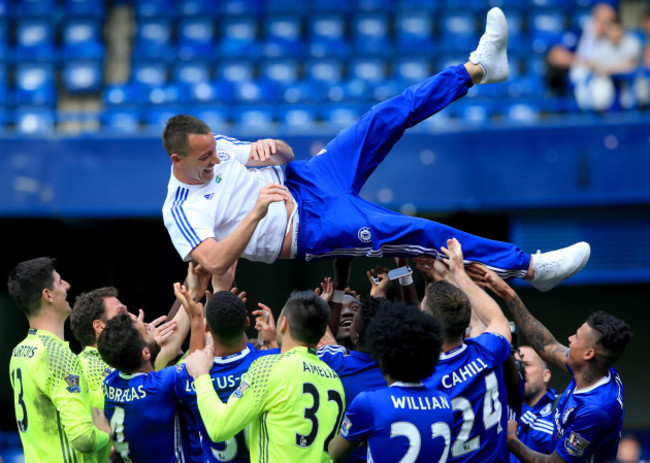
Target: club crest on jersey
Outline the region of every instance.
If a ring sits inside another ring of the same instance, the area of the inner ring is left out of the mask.
[[[230,156],[231,157],[227,152],[222,151],[218,151],[217,154],[217,156],[222,162],[230,160]]]
[[[565,439],[565,448],[570,455],[575,456],[582,456],[586,447],[591,443],[585,439],[575,432],[571,432],[571,433],[567,439]]]
[[[112,373],[113,369],[114,368],[108,367],[106,367],[103,372],[102,375],[102,376],[106,377],[107,376],[111,373]]]
[[[368,227],[364,227],[358,230],[358,237],[361,242],[366,243],[370,243],[372,240],[372,238],[370,230]]]
[[[81,390],[79,383],[79,375],[77,375],[69,374],[65,379],[65,381],[68,385],[67,390],[71,393],[79,393]]]
[[[342,436],[346,437],[349,433],[352,424],[348,417],[346,415],[341,423],[341,427],[340,431]]]
[[[243,381],[239,386],[233,393],[234,397],[240,398],[244,395],[243,394],[250,386],[247,382]]]
[[[548,403],[540,412],[541,417],[542,416],[546,416],[550,414],[552,410],[552,403]]]
[[[574,407],[571,407],[565,411],[564,412],[562,416],[562,423],[563,425],[566,424],[572,413],[575,409]]]

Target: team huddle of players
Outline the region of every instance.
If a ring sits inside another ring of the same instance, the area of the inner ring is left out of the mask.
[[[292,293],[275,321],[270,309],[262,304],[253,313],[261,341],[247,339],[246,330],[250,323],[245,294],[230,290],[234,276],[213,280],[213,293],[206,292],[212,275],[190,264],[185,285],[174,284],[178,309],[170,322],[145,324],[142,315],[131,315],[119,300],[115,288],[102,288],[78,296],[72,310],[65,297],[70,286],[57,272],[52,258],[38,258],[18,264],[9,276],[9,291],[30,322],[30,333],[13,351],[10,366],[16,417],[27,461],[224,462],[314,462],[339,461],[408,462],[603,461],[615,458],[623,417],[623,385],[612,364],[621,356],[632,335],[628,326],[616,317],[600,312],[591,315],[563,347],[528,311],[511,287],[492,271],[477,263],[464,267],[461,244],[453,238],[443,250],[445,263],[429,258],[414,259],[426,280],[422,302],[413,300],[413,280],[407,277],[401,281],[405,302],[388,300],[385,295],[390,282],[384,272],[372,270],[371,294],[364,297],[338,291],[347,281],[325,279],[321,290]],[[512,382],[511,326],[497,303],[481,285],[504,300],[519,328],[542,358],[555,362],[574,376],[561,398],[544,407],[547,420],[534,423],[534,409],[522,409],[524,380]],[[63,324],[70,315],[72,330],[85,349],[76,357],[63,339]],[[535,429],[544,431],[541,444],[528,439]],[[188,355],[177,357],[189,331]]]

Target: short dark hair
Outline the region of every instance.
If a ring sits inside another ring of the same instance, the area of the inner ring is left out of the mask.
[[[104,287],[80,294],[75,300],[70,317],[70,323],[72,331],[76,339],[80,342],[82,346],[90,346],[95,344],[96,340],[96,334],[92,324],[94,320],[108,321],[104,318],[105,310],[104,300],[109,297],[118,297],[118,290],[112,286],[110,287]]]
[[[609,367],[615,363],[623,354],[633,335],[632,331],[627,323],[620,319],[603,311],[597,311],[589,316],[587,320],[589,326],[600,334],[597,344],[601,345],[606,350],[597,354],[603,358],[604,366]]]
[[[326,332],[330,314],[330,310],[328,305],[321,297],[310,291],[294,291],[283,307],[282,314],[288,319],[290,332],[291,336],[294,340],[308,344],[317,344]]]
[[[357,345],[364,349],[367,347],[367,330],[368,326],[378,311],[379,311],[388,304],[388,300],[385,298],[380,298],[369,296],[363,296],[361,302],[360,308],[355,314],[352,322],[354,330],[358,335]]]
[[[471,304],[469,299],[463,291],[451,284],[445,281],[437,281],[427,284],[425,289],[426,299],[426,307],[424,307],[430,314],[438,318],[442,324],[443,336],[444,340],[448,342],[457,340],[462,338],[471,320]]]
[[[219,291],[212,295],[208,301],[205,308],[205,315],[210,331],[215,338],[227,345],[231,345],[239,341],[246,328],[246,322],[248,315],[244,302],[236,295],[230,291]]]
[[[100,355],[105,362],[110,366],[122,372],[129,374],[136,372],[140,368],[142,349],[147,345],[141,334],[138,330],[134,321],[128,314],[120,313],[107,322],[98,339],[97,344]]]
[[[172,117],[167,122],[162,136],[162,140],[164,148],[169,155],[176,153],[183,157],[188,155],[189,151],[189,145],[188,134],[204,134],[213,133],[208,125],[200,119],[193,116],[180,114]]]
[[[31,317],[39,312],[43,289],[53,289],[56,260],[50,257],[39,257],[17,264],[11,271],[9,275],[7,284],[8,290],[14,301],[27,317]]]
[[[434,371],[442,348],[441,331],[441,323],[437,318],[412,306],[407,306],[402,302],[389,302],[379,311],[370,323],[367,330],[367,342],[371,355],[378,363],[383,373],[398,381],[414,382],[429,377]]]

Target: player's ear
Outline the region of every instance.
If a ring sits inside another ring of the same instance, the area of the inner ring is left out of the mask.
[[[99,334],[102,332],[105,326],[105,322],[101,321],[102,320],[94,319],[92,323],[93,328],[96,333]]]
[[[181,160],[182,162],[182,157],[177,153],[173,153],[170,157],[173,164],[176,165],[180,164]]]
[[[551,373],[550,369],[544,369],[543,372],[543,380],[546,384],[547,383],[549,382],[551,377]]]
[[[147,361],[151,359],[151,353],[148,347],[146,346],[142,348],[141,355],[141,359]]]

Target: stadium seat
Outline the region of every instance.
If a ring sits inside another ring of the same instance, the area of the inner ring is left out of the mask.
[[[219,16],[218,4],[222,2],[216,2],[213,0],[177,0],[173,3],[176,10],[176,15],[179,17],[199,17],[213,20]]]
[[[320,109],[320,116],[324,124],[331,126],[334,128],[345,128],[351,125],[363,114],[370,108],[366,105],[362,104],[330,104],[328,105],[322,105]]]
[[[63,7],[63,11],[65,18],[89,18],[102,19],[106,17],[106,2],[103,0],[64,0]]]
[[[0,21],[7,17],[10,13],[9,8],[9,0],[0,0]]]
[[[315,58],[320,58],[334,56],[341,58],[346,57],[350,54],[350,47],[346,37],[346,23],[344,15],[330,14],[315,14],[308,17],[308,39],[309,55]]]
[[[91,94],[99,91],[103,82],[103,72],[102,61],[98,60],[71,60],[63,62],[62,75],[62,84],[66,92],[73,94]]]
[[[16,21],[15,34],[15,40],[16,42],[13,55],[13,59],[17,62],[21,62],[35,60],[39,60],[55,62],[58,57],[58,51],[55,45],[55,32],[54,25],[50,19],[22,19]]]
[[[302,32],[301,17],[294,15],[279,15],[265,18],[264,23],[264,28],[263,55],[268,58],[277,58],[290,56],[294,58],[300,58],[302,51]]]
[[[11,6],[10,14],[17,19],[32,17],[36,17],[46,19],[50,19],[57,9],[57,0],[20,0],[14,2]]]
[[[173,0],[133,0],[134,4],[134,10],[136,18],[138,21],[142,18],[167,17],[169,18],[173,17],[175,12]]]
[[[386,62],[381,58],[367,57],[369,58],[353,58],[348,64],[348,69],[349,77],[358,79],[375,84],[385,80],[387,76]]]
[[[55,113],[53,109],[35,108],[21,108],[16,110],[14,114],[15,120],[15,133],[22,135],[49,135],[55,132]]]
[[[41,63],[18,63],[14,72],[15,77],[14,102],[17,106],[26,105],[44,105],[55,106],[57,97],[54,68],[51,64]]]
[[[0,61],[5,62],[9,59],[10,55],[9,37],[7,23],[0,18]]]
[[[298,62],[294,59],[289,58],[283,59],[267,60],[261,64],[260,73],[261,77],[277,84],[277,85],[284,86],[291,84],[297,81],[299,77],[299,71]]]
[[[393,52],[393,45],[389,35],[389,21],[387,15],[380,13],[362,13],[353,17],[351,21],[352,35],[356,54],[370,54],[375,55],[380,54],[384,56],[389,55]]]
[[[306,132],[313,131],[317,121],[317,109],[312,105],[293,105],[286,107],[282,107],[279,111],[278,119],[287,129],[297,131],[304,131]]]
[[[524,0],[488,0],[488,7],[490,8],[495,7],[499,7],[507,10],[507,14],[514,9],[525,7],[526,5]]]
[[[173,81],[179,83],[187,85],[188,84],[195,84],[201,82],[208,82],[211,78],[211,68],[209,63],[206,61],[191,60],[193,61],[183,61],[176,63],[172,66],[173,74]]]
[[[325,91],[321,84],[313,81],[301,80],[290,84],[283,85],[279,92],[279,97],[282,102],[291,103],[289,104],[319,102],[323,100]]]
[[[134,41],[134,47],[132,53],[132,58],[136,60],[173,60],[176,56],[171,52],[172,46],[172,32],[171,19],[162,17],[155,17],[153,18],[145,18],[137,20]]]
[[[199,82],[194,84],[190,84],[187,88],[188,99],[195,104],[227,104],[233,102],[233,92],[231,83],[224,81],[212,81],[210,82]]]
[[[153,106],[162,105],[183,104],[187,103],[187,95],[185,90],[185,86],[173,83],[170,83],[151,87],[144,89],[141,93],[141,103]]]
[[[161,133],[169,119],[174,116],[185,112],[182,106],[170,105],[161,105],[159,106],[155,106],[148,108],[144,111],[142,121],[146,128],[157,133]]]
[[[178,57],[182,60],[190,60],[201,59],[214,56],[215,42],[215,24],[212,18],[202,16],[198,17],[186,18],[179,23],[177,27],[177,51]]]
[[[306,8],[306,3],[302,0],[266,0],[265,5],[265,9],[267,14],[284,13],[290,13],[295,14],[304,12]]]
[[[357,11],[366,11],[370,12],[375,11],[381,11],[389,13],[393,10],[393,0],[357,0],[356,5]]]
[[[445,8],[450,9],[471,9],[477,11],[481,11],[486,9],[485,0],[444,0],[444,4]]]
[[[93,19],[83,18],[67,20],[62,27],[62,56],[64,60],[79,58],[102,59],[105,54],[105,49],[102,40],[102,22]]]
[[[334,59],[321,59],[319,60],[312,60],[306,63],[305,78],[318,83],[331,84],[339,82],[343,76],[343,66],[340,60]]]
[[[566,28],[566,17],[564,11],[559,9],[536,9],[529,13],[529,29],[531,37],[532,50],[536,53],[541,54],[545,54],[552,45],[559,42]]]
[[[535,124],[539,119],[541,115],[541,107],[532,100],[527,102],[521,101],[514,102],[508,105],[503,113],[504,120],[509,123],[524,124]]]
[[[521,11],[517,10],[508,11],[508,13],[506,17],[508,25],[508,51],[509,55],[516,55],[523,56],[527,55],[530,49],[527,38],[526,40],[523,35],[524,27],[524,16]]]
[[[140,131],[140,109],[136,107],[125,107],[123,108],[110,108],[103,111],[100,118],[103,129],[109,132],[134,134]]]
[[[398,15],[395,20],[396,38],[399,53],[411,53],[416,50],[421,50],[425,51],[434,49],[434,44],[433,35],[434,29],[433,14],[425,11],[416,11],[418,12],[407,11]]]
[[[276,101],[277,99],[276,89],[272,82],[267,80],[253,80],[251,81],[235,82],[233,85],[233,93],[235,101],[242,104],[253,104],[257,102],[264,103],[271,103]]]
[[[462,64],[466,62],[468,58],[468,54],[464,52],[457,52],[455,53],[446,53],[439,56],[436,63],[436,67],[435,72],[439,72],[445,69],[450,66],[456,66]]]
[[[240,57],[244,56],[253,59],[258,57],[260,53],[260,45],[258,39],[257,23],[255,17],[246,16],[228,17],[223,20],[221,26],[221,30],[222,36],[219,43],[219,51],[222,58]]]
[[[404,57],[396,60],[393,65],[393,78],[398,81],[403,82],[402,86],[410,85],[424,80],[432,75],[432,65],[431,60],[421,56],[419,57]]]
[[[435,12],[438,12],[442,10],[444,6],[444,0],[397,0],[397,8],[401,10],[416,10],[423,11],[427,10]]]
[[[276,118],[276,111],[274,107],[256,104],[254,105],[247,105],[235,106],[232,113],[233,121],[243,129],[254,131],[256,134],[259,131],[267,130],[275,124]]]
[[[575,0],[527,0],[528,7],[533,8],[544,8],[548,7],[557,8],[569,9],[575,5]]]
[[[145,86],[158,86],[167,82],[167,67],[164,63],[151,61],[153,62],[136,62],[132,63],[131,72],[131,82]]]
[[[477,99],[465,99],[456,102],[448,108],[451,114],[465,123],[474,126],[486,126],[490,123],[490,119],[493,114],[494,109],[490,101]]]
[[[254,61],[238,59],[240,60],[219,60],[215,68],[215,75],[217,79],[227,81],[233,83],[245,81],[249,81],[254,79],[255,69],[253,62]]]
[[[440,29],[442,45],[446,52],[461,52],[468,53],[475,49],[478,42],[479,36],[477,28],[477,17],[474,12],[466,10],[455,10],[442,13],[440,21]]]
[[[226,106],[212,105],[208,107],[195,107],[189,112],[193,115],[204,121],[209,126],[213,132],[226,132],[230,119],[230,108]]]
[[[140,88],[132,84],[113,84],[104,86],[102,90],[102,102],[106,108],[117,106],[122,106],[131,105],[138,99]]]
[[[571,14],[571,27],[574,29],[579,31],[584,29],[589,20],[591,16],[591,8],[575,8]]]
[[[236,15],[259,15],[265,12],[263,6],[267,2],[263,0],[221,0],[218,2],[214,2],[214,0],[205,0],[218,5],[218,13],[220,17]]]

